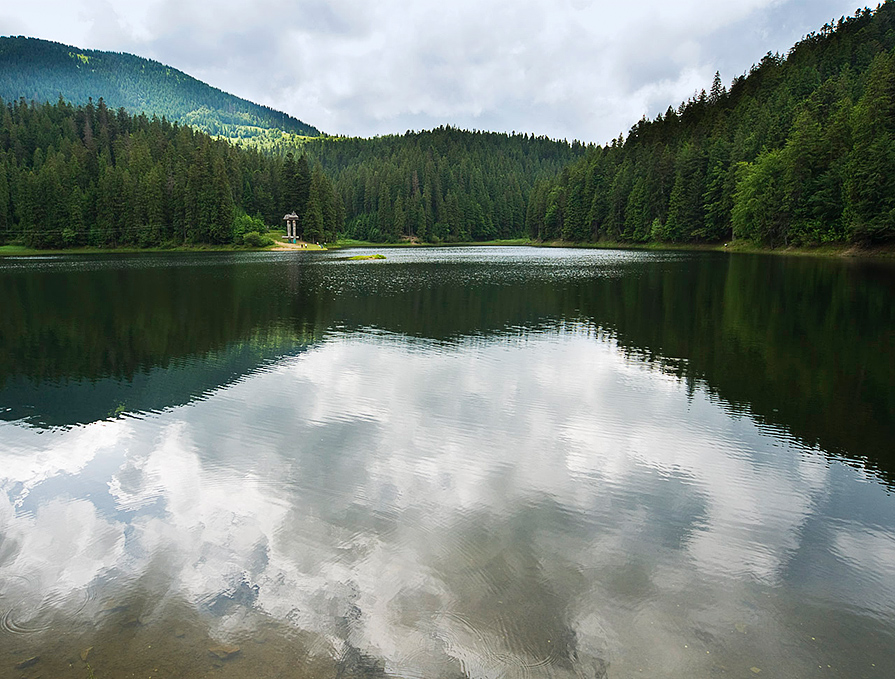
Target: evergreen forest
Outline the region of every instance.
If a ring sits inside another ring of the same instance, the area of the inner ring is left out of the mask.
[[[771,247],[831,243],[878,244],[895,238],[895,2],[889,0],[874,10],[865,9],[805,37],[784,56],[770,53],[727,89],[717,75],[709,92],[701,92],[676,109],[636,124],[626,137],[590,150],[586,158],[563,170],[557,178],[537,184],[528,201],[527,228],[530,237],[541,240],[694,243],[740,239]]]
[[[296,211],[305,240],[328,241],[341,237],[377,242],[467,242],[526,237],[539,242],[724,243],[737,239],[772,248],[830,243],[869,246],[895,241],[895,0],[888,0],[874,10],[864,9],[808,35],[783,55],[770,53],[726,88],[717,73],[711,87],[651,120],[644,117],[625,135],[602,147],[529,135],[468,131],[452,127],[365,139],[323,136],[296,119],[220,92],[174,69],[133,56],[83,50],[27,38],[0,38],[0,95],[10,97],[0,108],[0,240],[37,247],[265,243],[264,231]]]
[[[527,135],[467,131],[445,126],[432,130],[366,139],[321,137],[307,142],[302,148],[309,156],[319,162],[332,179],[345,207],[347,237],[377,242],[392,242],[410,239],[431,242],[463,242],[518,238],[525,235],[525,217],[528,195],[536,182],[554,177],[570,163],[583,157],[586,147],[577,142],[571,143]]]
[[[155,117],[133,116],[122,108],[112,112],[101,98],[97,105],[74,106],[61,100],[54,104],[15,102],[6,105],[0,99],[0,243],[17,242],[33,248],[151,246],[194,244],[243,244],[257,246],[272,243],[262,234],[271,225],[280,225],[284,214],[296,211],[305,240],[334,240],[344,220],[341,201],[319,164],[310,165],[306,157],[287,154],[285,158],[235,146],[225,139],[215,139],[202,132]]]

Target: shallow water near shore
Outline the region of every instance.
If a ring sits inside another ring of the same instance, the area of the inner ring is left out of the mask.
[[[386,261],[348,261],[345,252],[76,256],[0,260],[0,676],[5,677],[586,677],[889,677],[895,640],[895,265],[741,254],[497,248],[389,249]]]

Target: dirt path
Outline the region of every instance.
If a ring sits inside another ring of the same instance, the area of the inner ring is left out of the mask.
[[[323,250],[327,249],[315,244],[301,242],[295,243],[291,243],[283,241],[277,241],[275,245],[269,250],[274,251],[284,251],[299,250],[303,251],[318,250]]]

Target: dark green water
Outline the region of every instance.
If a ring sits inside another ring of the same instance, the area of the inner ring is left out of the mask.
[[[0,677],[563,677],[890,677],[895,636],[895,269],[891,264],[742,255],[479,248],[385,251],[386,261],[348,261],[346,253],[0,258]]]

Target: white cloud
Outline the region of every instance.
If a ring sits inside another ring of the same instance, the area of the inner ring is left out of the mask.
[[[659,1],[622,4],[605,0],[567,0],[549,3],[535,0],[459,0],[446,4],[434,1],[284,0],[201,2],[197,0],[79,1],[37,0],[7,10],[0,28],[92,48],[129,51],[167,63],[233,93],[288,112],[331,133],[369,135],[449,124],[481,129],[514,130],[603,142],[626,130],[645,113],[653,115],[708,86],[716,69],[729,81],[771,50],[785,50],[797,39],[831,19],[855,10],[843,0],[749,0],[720,3],[713,0]]]

